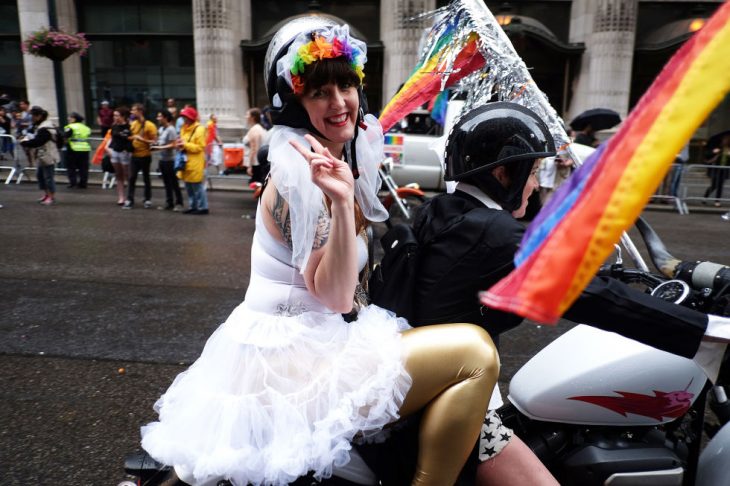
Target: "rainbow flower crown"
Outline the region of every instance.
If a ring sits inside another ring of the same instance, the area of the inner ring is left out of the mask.
[[[364,76],[363,68],[367,59],[365,44],[349,35],[349,27],[345,25],[319,31],[300,34],[293,41],[286,54],[277,63],[277,72],[286,79],[296,95],[302,94],[304,89],[304,82],[301,76],[304,72],[307,65],[325,59],[331,59],[344,56],[362,83]]]

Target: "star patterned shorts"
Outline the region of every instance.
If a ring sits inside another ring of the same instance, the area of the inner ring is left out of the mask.
[[[494,457],[501,452],[504,447],[509,443],[513,435],[513,431],[505,426],[503,424],[496,410],[490,410],[485,417],[481,432],[479,443],[479,451],[478,458],[479,462],[484,462]]]

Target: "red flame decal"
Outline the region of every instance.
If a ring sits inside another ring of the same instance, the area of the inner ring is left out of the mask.
[[[571,397],[567,399],[582,401],[603,407],[625,416],[629,413],[649,417],[661,422],[662,417],[677,418],[685,414],[691,405],[694,394],[684,391],[664,392],[654,390],[654,396],[629,392],[615,391],[621,397],[611,396],[581,396]]]

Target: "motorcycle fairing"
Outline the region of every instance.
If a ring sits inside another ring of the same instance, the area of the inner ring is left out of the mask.
[[[579,324],[548,345],[523,366],[510,381],[509,398],[518,410],[530,418],[541,421],[593,425],[654,425],[672,421],[680,408],[691,406],[706,382],[705,374],[694,361],[664,352],[616,334]],[[622,406],[623,413],[603,406],[598,406],[589,400],[575,400],[574,397],[600,397],[628,399]],[[681,394],[668,392],[666,396],[654,395],[655,390],[681,390]],[[634,395],[616,397],[616,390]],[[638,406],[640,394],[653,400],[643,399],[643,404]]]

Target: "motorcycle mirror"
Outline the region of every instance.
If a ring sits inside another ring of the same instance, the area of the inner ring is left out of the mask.
[[[678,266],[683,262],[672,256],[668,251],[662,241],[653,229],[643,218],[639,217],[635,224],[641,235],[644,241],[651,259],[655,267],[663,274],[669,278],[674,278],[677,272]]]
[[[614,246],[616,255],[615,262],[615,264],[620,265],[624,264],[623,263],[622,250],[620,245],[616,244]]]

